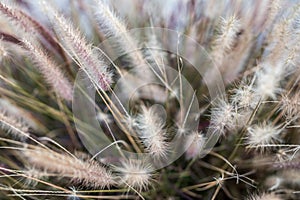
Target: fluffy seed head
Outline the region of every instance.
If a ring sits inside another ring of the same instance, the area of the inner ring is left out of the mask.
[[[276,99],[276,95],[280,93],[282,90],[280,87],[280,82],[283,76],[282,71],[283,73],[281,65],[278,65],[274,66],[268,63],[264,63],[266,64],[263,64],[263,68],[261,70],[257,71],[257,76],[255,88],[254,90],[257,95],[261,96],[262,99],[265,99],[269,97],[273,99]]]
[[[224,50],[228,50],[231,49],[232,45],[233,45],[236,38],[237,34],[240,29],[241,25],[239,20],[237,19],[235,15],[234,15],[227,18],[221,18],[221,26],[219,38],[218,37],[217,41],[221,47],[222,46]]]
[[[117,169],[121,174],[121,178],[124,183],[128,186],[140,191],[147,189],[151,181],[152,174],[151,173],[151,165],[145,162],[139,160],[135,160],[129,159],[131,160],[127,160],[122,163],[123,166]]]
[[[57,33],[60,37],[64,46],[68,52],[79,65],[95,83],[98,87],[104,90],[108,90],[113,81],[112,80],[112,73],[108,69],[107,64],[102,60],[102,56],[97,50],[92,48],[92,46],[87,43],[84,37],[82,37],[80,32],[74,28],[74,26],[54,9],[48,6],[48,8],[54,16],[49,16],[51,19]]]
[[[233,90],[233,94],[231,97],[231,102],[239,108],[255,108],[258,102],[260,97],[254,92],[252,83],[250,84],[241,83],[241,85],[237,88]]]
[[[38,182],[34,180],[35,179],[44,179],[42,178],[47,177],[47,173],[43,171],[33,168],[28,167],[30,168],[28,169],[24,172],[27,177],[28,175],[28,177],[25,181],[25,185],[32,186],[30,187],[35,186],[39,183]],[[33,179],[31,178],[35,178]]]
[[[187,136],[186,143],[186,145],[189,145],[186,152],[185,151],[186,159],[191,159],[195,158],[200,155],[200,154],[204,147],[205,141],[206,141],[204,136],[202,135],[204,134],[199,133],[196,131],[193,132]]]
[[[33,43],[29,41],[24,39],[23,43],[28,52],[36,65],[36,66],[47,82],[58,95],[66,100],[71,101],[73,97],[73,88],[71,84],[54,62],[47,56],[43,50],[37,47]]]
[[[300,116],[299,117],[300,109],[300,101],[299,96],[298,94],[294,94],[296,95],[290,97],[287,95],[283,95],[280,101],[280,108],[287,118],[290,119],[294,118],[298,119]]]
[[[227,53],[231,50],[233,46],[236,41],[238,32],[240,31],[240,23],[238,19],[233,15],[233,16],[226,18],[221,18],[221,23],[219,33],[217,37],[214,42],[213,49],[211,54],[214,61],[217,67],[222,67],[223,62]],[[208,71],[206,75],[209,79],[212,76],[214,76],[214,72],[212,71]]]
[[[22,124],[27,124],[29,127],[34,129],[35,130],[40,130],[42,133],[42,130],[45,128],[41,126],[39,122],[32,114],[32,113],[22,108],[15,104],[11,101],[5,98],[0,98],[0,110],[3,110],[6,115],[9,116],[13,116],[16,118],[21,118],[20,121],[25,122]]]
[[[264,145],[272,144],[276,142],[280,141],[280,134],[282,133],[282,129],[281,129],[277,126],[275,126],[270,123],[263,123],[259,125],[254,125],[248,128],[248,133],[246,137],[246,144],[252,147],[261,148],[259,149],[264,150]]]
[[[22,151],[30,165],[38,169],[53,173],[57,173],[57,176],[62,177],[66,177],[71,179],[75,182],[80,183],[86,186],[96,188],[103,188],[114,184],[114,180],[112,174],[105,168],[101,166],[97,163],[92,161],[84,161],[66,154],[55,152],[51,150],[38,147],[33,147],[30,149],[26,149]]]
[[[13,135],[13,136],[22,140],[23,140],[29,136],[28,129],[29,131],[29,127],[26,124],[21,121],[19,117],[5,114],[5,112],[4,111],[0,111],[0,128],[4,130],[8,133]]]
[[[16,27],[17,28],[23,32],[29,33],[33,34],[34,33],[34,29],[26,19],[24,19],[22,15],[21,15],[19,10],[14,9],[13,7],[8,5],[8,4],[1,2],[0,3],[0,13],[3,15],[13,23]]]
[[[121,53],[125,53],[130,60],[133,69],[136,75],[141,78],[145,80],[152,80],[153,76],[152,72],[148,66],[141,51],[138,50],[138,46],[135,39],[130,35],[128,30],[124,22],[120,19],[115,14],[109,7],[99,0],[95,0],[96,2],[96,9],[95,7],[96,15],[96,19],[98,20],[98,24],[101,32],[108,38],[113,37],[113,41],[118,47],[117,51]]]
[[[215,104],[214,102],[214,107],[212,108],[211,117],[211,127],[213,127],[216,134],[222,134],[224,135],[227,129],[231,129],[235,127],[236,123],[237,112],[236,111],[232,105],[225,100],[223,99],[219,99]]]
[[[137,121],[136,125],[138,130],[138,133],[143,143],[146,147],[148,152],[154,156],[154,158],[160,158],[165,156],[167,152],[168,148],[168,145],[166,141],[166,132],[164,129],[164,124],[162,119],[161,118],[153,108],[148,108],[144,106],[142,108],[142,113],[137,117]]]

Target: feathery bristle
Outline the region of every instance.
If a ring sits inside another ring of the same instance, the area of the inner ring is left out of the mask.
[[[110,186],[114,184],[114,179],[112,174],[108,170],[97,163],[92,161],[83,161],[79,159],[66,154],[55,152],[51,150],[38,147],[33,148],[24,150],[23,153],[31,166],[35,167],[35,168],[44,170],[48,172],[57,173],[57,177],[66,177],[71,179],[75,182],[82,184],[88,187],[98,188],[102,188]]]
[[[57,94],[66,100],[71,101],[73,97],[73,88],[71,84],[63,74],[57,66],[43,51],[43,50],[35,46],[34,44],[27,40],[23,40],[24,45],[36,65],[37,68],[44,77],[46,81],[52,88]]]
[[[102,55],[98,52],[90,45],[86,41],[81,35],[81,33],[77,30],[74,27],[71,23],[56,11],[52,8],[47,8],[52,11],[53,16],[49,16],[51,19],[53,24],[56,28],[55,30],[60,36],[63,44],[65,48],[72,57],[77,61],[79,65],[88,75],[95,84],[104,91],[109,89],[112,82],[112,74],[108,68],[108,64],[102,60]]]
[[[121,180],[128,186],[140,191],[147,189],[151,182],[152,176],[151,169],[151,165],[150,165],[145,162],[138,160],[134,160],[130,159],[123,162],[122,163],[122,167],[118,168],[118,170],[121,174]]]
[[[270,123],[265,123],[267,122],[260,124],[258,124],[254,125],[248,128],[248,133],[246,137],[246,144],[250,146],[251,147],[255,147],[263,151],[266,147],[265,146],[281,141],[280,136],[280,134],[284,131],[279,126],[275,126]]]
[[[28,126],[24,123],[21,121],[21,117],[4,114],[6,113],[4,111],[0,111],[0,128],[4,130],[8,133],[13,135],[13,136],[22,140],[26,139],[29,135],[28,130],[29,130],[29,126]]]
[[[151,154],[156,158],[163,158],[166,154],[168,149],[168,145],[166,141],[166,132],[164,129],[164,124],[160,116],[158,116],[158,115],[153,108],[148,108],[144,106],[142,108],[142,113],[137,117],[136,122],[136,126],[138,129],[138,134],[141,139],[143,143],[146,147],[147,151]]]

